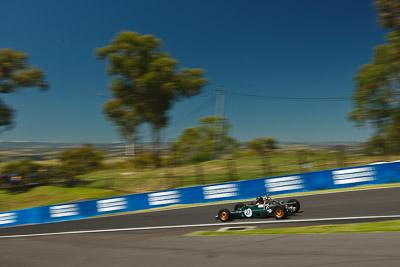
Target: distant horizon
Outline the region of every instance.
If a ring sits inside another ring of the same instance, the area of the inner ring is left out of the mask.
[[[70,142],[66,141],[31,141],[11,140],[0,140],[0,143],[22,143],[20,144],[27,143],[44,143],[53,144],[51,143],[58,144],[124,144],[127,143],[123,141],[103,142],[95,142],[73,141]],[[325,144],[334,143],[364,143],[366,142],[358,141],[326,141],[304,142],[300,141],[286,142],[280,142],[278,139],[278,144],[322,144],[327,143]],[[149,141],[146,141],[139,143],[142,144],[154,143],[150,141]],[[248,140],[244,141],[237,141],[241,143],[245,143],[252,140]],[[169,142],[163,141],[165,142],[161,142],[162,144],[169,143],[171,142]]]

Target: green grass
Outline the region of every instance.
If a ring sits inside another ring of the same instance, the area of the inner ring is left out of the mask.
[[[273,235],[292,234],[322,234],[345,233],[360,233],[383,232],[396,232],[400,231],[400,220],[389,221],[368,223],[344,224],[336,225],[323,225],[302,227],[282,228],[262,229],[258,229],[241,231],[235,230],[217,232],[219,231],[197,231],[186,235],[195,236],[210,236],[233,235],[268,235],[275,234]]]
[[[0,190],[0,212],[5,211],[23,209],[38,206],[50,205],[62,203],[79,201],[103,198],[111,197],[119,195],[119,193],[114,191],[94,188],[85,188],[79,187],[69,188],[54,186],[40,186],[23,193],[12,193],[5,190]]]
[[[228,161],[223,159],[210,161],[199,164],[186,165],[172,168],[151,169],[139,170],[132,167],[128,167],[121,169],[104,170],[90,173],[79,178],[87,182],[89,187],[102,188],[106,188],[111,187],[129,193],[135,193],[162,190],[173,188],[217,183],[266,177],[264,174],[260,157],[254,156],[247,156]],[[399,159],[398,157],[384,158],[373,158],[355,154],[346,156],[346,160],[342,162],[337,162],[337,155],[329,152],[323,153],[317,153],[307,156],[307,160],[312,163],[311,167],[307,169],[300,169],[298,153],[292,152],[275,152],[271,157],[272,172],[270,176],[286,175],[308,171],[316,171],[353,166],[362,165],[378,161],[390,161]],[[229,163],[235,165],[234,178],[230,176],[228,165]],[[198,175],[199,172],[203,174],[202,176]]]

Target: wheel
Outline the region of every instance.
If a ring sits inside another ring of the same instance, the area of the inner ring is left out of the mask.
[[[221,209],[218,213],[218,217],[221,222],[225,222],[231,220],[231,216],[232,218],[230,211],[227,209]]]
[[[246,204],[242,203],[238,203],[234,206],[234,210],[239,210]]]
[[[297,213],[300,209],[300,202],[298,200],[294,199],[290,199],[285,203],[289,203],[290,204],[285,204],[289,207],[295,207],[294,211],[293,212],[293,213]]]
[[[286,208],[280,205],[278,205],[274,207],[272,211],[273,215],[275,218],[276,219],[282,219],[286,218],[288,214],[287,215],[287,211]]]

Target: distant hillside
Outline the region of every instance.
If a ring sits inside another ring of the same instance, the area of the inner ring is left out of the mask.
[[[0,142],[0,163],[2,162],[27,158],[37,161],[48,160],[54,160],[60,152],[64,150],[74,148],[88,143],[67,143],[45,142]],[[279,147],[284,149],[299,148],[324,148],[333,149],[338,146],[357,149],[361,147],[363,143],[355,142],[327,142],[305,143],[288,142],[286,143],[279,143]],[[119,143],[105,143],[93,144],[96,149],[104,151],[108,158],[120,158],[125,156],[125,144],[121,142]],[[140,144],[140,151],[150,151],[151,145],[149,144]],[[167,144],[163,144],[162,148],[167,148]],[[244,142],[241,147],[245,148],[246,146]]]
[[[44,160],[48,160],[55,159],[60,152],[67,149],[71,149],[88,143],[64,143],[42,142],[0,142],[0,162],[15,160],[23,158],[28,158],[37,161]],[[96,149],[104,151],[107,155],[107,157],[120,157],[124,155],[125,147],[124,143],[112,143],[108,144],[93,144]]]

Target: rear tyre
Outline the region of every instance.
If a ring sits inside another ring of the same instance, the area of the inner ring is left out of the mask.
[[[294,203],[292,204],[285,204],[289,207],[295,207],[295,210],[294,208],[293,213],[297,213],[300,209],[300,202],[298,200],[294,199],[290,199],[285,203]]]
[[[287,217],[288,215],[287,211],[285,207],[281,205],[278,205],[273,208],[272,213],[276,220],[277,219],[283,219]]]
[[[238,203],[234,206],[234,210],[240,210],[244,205],[244,203]]]
[[[232,218],[232,216],[229,210],[227,209],[221,209],[218,213],[218,219],[222,222],[230,221]]]

